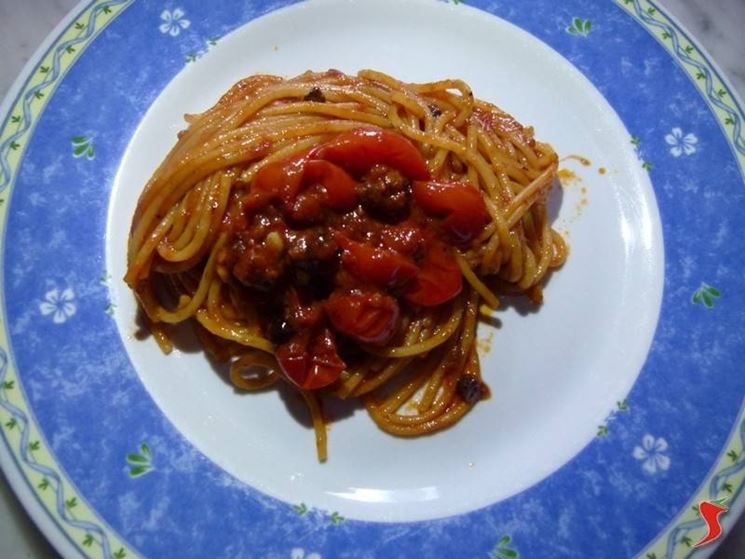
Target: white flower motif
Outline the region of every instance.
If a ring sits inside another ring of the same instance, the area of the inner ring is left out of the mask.
[[[184,12],[181,8],[177,8],[171,11],[167,10],[162,11],[160,18],[164,22],[160,24],[159,29],[162,33],[169,34],[174,37],[178,36],[182,29],[187,29],[190,25],[190,21],[184,18]]]
[[[666,143],[671,146],[670,152],[674,157],[678,157],[684,154],[687,156],[696,152],[696,146],[698,142],[698,138],[693,133],[689,133],[684,135],[681,128],[676,127],[671,130],[671,133],[666,135],[665,138]]]
[[[75,296],[74,292],[71,288],[67,288],[61,292],[56,287],[46,293],[43,301],[39,306],[41,314],[45,316],[52,315],[52,319],[55,324],[62,324],[76,313]]]
[[[305,550],[301,548],[293,548],[291,552],[291,559],[321,559],[321,557],[318,553],[314,552],[306,554]]]
[[[636,446],[633,451],[633,457],[643,462],[642,469],[649,474],[655,474],[658,470],[668,470],[672,461],[665,453],[668,448],[668,442],[662,437],[656,439],[651,434],[647,434],[643,437],[641,446]]]

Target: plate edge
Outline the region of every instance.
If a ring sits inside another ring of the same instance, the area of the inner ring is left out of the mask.
[[[25,393],[17,400],[23,407],[15,406],[7,392],[13,389],[17,376],[11,360],[10,341],[3,323],[0,336],[0,407],[11,420],[16,420],[10,428],[5,421],[1,425],[0,464],[11,487],[26,511],[44,536],[63,557],[137,557],[132,548],[90,507],[57,463],[50,446],[36,427]],[[64,76],[100,32],[131,4],[133,0],[80,0],[44,39],[14,81],[0,104],[0,193],[10,192],[25,151],[25,145],[12,146],[16,140],[30,137],[47,104]],[[32,453],[26,446],[33,430],[35,439],[44,441],[39,450],[33,450],[60,469],[59,473],[32,458],[36,467],[46,468],[59,478],[53,496],[41,492],[30,477],[30,472],[34,470],[25,456]],[[73,536],[74,531],[90,534],[91,530],[102,538],[93,540],[98,546],[83,547]],[[1,208],[3,228],[0,244],[4,243],[8,209],[7,203]],[[18,417],[11,410],[25,414],[25,429],[19,426],[18,433],[14,432]],[[75,518],[67,512],[69,503],[77,506]],[[71,42],[80,47],[62,52]],[[17,450],[12,443],[11,438],[19,438]],[[4,315],[4,290],[0,290]],[[43,61],[52,61],[55,65],[43,66]],[[16,392],[24,392],[19,382]],[[20,108],[22,116],[12,114]],[[30,99],[37,91],[43,94]],[[43,74],[47,79],[34,79]],[[15,133],[9,130],[17,124]],[[42,102],[33,106],[34,99]],[[13,120],[14,115],[24,120]],[[77,31],[77,37],[68,36]],[[65,54],[71,55],[63,60]]]
[[[724,73],[711,56],[679,20],[653,0],[613,0],[615,4],[636,21],[659,43],[688,77],[711,111],[720,128],[739,166],[741,177],[745,183],[745,142],[742,136],[743,125],[745,118],[742,101]],[[648,542],[636,556],[640,559],[677,559],[688,558],[695,552],[697,557],[705,558],[713,553],[724,538],[720,539],[703,549],[692,548],[690,542],[698,541],[705,534],[704,523],[694,508],[703,499],[715,500],[723,490],[712,491],[711,483],[716,480],[715,486],[727,484],[732,480],[737,480],[727,495],[732,508],[722,521],[726,528],[731,527],[745,510],[745,397],[726,441],[709,471],[681,510],[674,516],[657,535]],[[728,451],[736,452],[740,448],[739,462],[729,463]],[[680,35],[687,44],[683,48]]]

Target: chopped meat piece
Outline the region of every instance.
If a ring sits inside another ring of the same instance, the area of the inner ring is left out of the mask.
[[[233,268],[233,275],[244,285],[257,291],[266,292],[271,291],[283,274],[284,270],[283,259],[279,258],[275,249],[265,244],[256,244],[252,243],[240,254],[236,263]]]
[[[458,393],[465,402],[469,404],[474,404],[484,398],[487,394],[487,390],[483,383],[476,376],[465,374],[460,377],[457,382],[456,387]]]
[[[410,181],[398,171],[384,165],[379,164],[374,166],[362,177],[362,181],[358,188],[358,193],[364,209],[374,217],[382,221],[390,223],[397,222],[407,217],[410,210],[409,202],[411,194]]]
[[[324,103],[326,102],[326,98],[320,88],[314,86],[304,98],[305,101]]]

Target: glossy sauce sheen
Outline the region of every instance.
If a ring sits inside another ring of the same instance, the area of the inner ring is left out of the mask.
[[[466,183],[433,181],[420,151],[405,137],[382,129],[364,128],[342,134],[308,152],[263,166],[251,183],[233,193],[240,201],[226,220],[231,239],[221,259],[235,281],[259,303],[265,333],[276,346],[275,355],[287,379],[309,391],[331,385],[360,353],[360,345],[381,346],[394,342],[399,331],[401,310],[406,307],[432,307],[445,303],[461,293],[462,277],[453,251],[469,246],[489,221],[481,192]]]

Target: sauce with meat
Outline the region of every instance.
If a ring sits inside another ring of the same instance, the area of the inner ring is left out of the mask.
[[[260,305],[265,334],[275,345],[275,356],[285,376],[301,388],[311,390],[325,387],[336,381],[355,355],[355,345],[381,346],[393,342],[401,327],[402,308],[438,306],[456,297],[462,289],[462,276],[453,252],[471,245],[490,220],[480,191],[467,183],[434,181],[418,148],[398,133],[376,128],[362,128],[341,134],[307,152],[262,167],[252,181],[234,194],[240,202],[224,224],[231,237],[221,257],[221,266],[230,272],[231,280]],[[321,92],[310,92],[308,101],[323,102]]]

